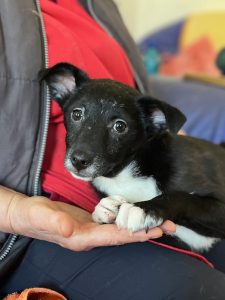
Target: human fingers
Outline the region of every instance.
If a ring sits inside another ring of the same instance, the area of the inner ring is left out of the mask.
[[[147,232],[145,230],[133,233],[131,233],[125,229],[118,229],[116,225],[112,224],[106,224],[100,225],[95,223],[91,223],[84,226],[80,226],[79,230],[76,230],[73,235],[67,239],[65,239],[61,245],[72,250],[79,251],[88,250],[92,248],[106,246],[112,246],[125,244],[130,243],[147,241],[147,240],[161,237],[163,233],[161,229],[158,227],[151,229]]]
[[[167,234],[171,234],[176,232],[176,227],[175,223],[171,222],[173,221],[167,220],[165,221],[164,221],[162,225],[159,227],[162,229],[163,233]]]

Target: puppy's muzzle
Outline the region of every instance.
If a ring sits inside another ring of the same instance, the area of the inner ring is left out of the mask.
[[[79,151],[75,151],[71,156],[71,160],[72,164],[77,171],[80,171],[85,169],[90,166],[93,162],[93,157],[89,154],[88,153]]]

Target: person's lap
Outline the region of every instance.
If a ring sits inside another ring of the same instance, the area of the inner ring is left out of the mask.
[[[63,293],[68,299],[77,300],[91,299],[93,300],[132,299],[136,300],[149,299],[197,299],[202,299],[207,300],[214,296],[214,299],[224,299],[225,291],[225,274],[209,267],[203,263],[191,257],[164,248],[159,246],[146,243],[139,243],[114,247],[99,248],[84,252],[73,252],[56,245],[41,241],[33,241],[29,247],[25,255],[23,260],[14,272],[12,276],[0,290],[6,294],[29,287],[38,286],[51,288]]]
[[[212,262],[215,268],[225,273],[225,240],[222,240],[222,241],[216,244],[209,252],[204,255],[210,262]]]

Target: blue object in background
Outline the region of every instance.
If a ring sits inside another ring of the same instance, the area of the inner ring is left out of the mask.
[[[149,49],[154,48],[157,52],[162,53],[162,52],[175,53],[177,52],[178,48],[179,39],[182,28],[185,21],[183,20],[176,23],[157,31],[157,32],[151,34],[145,38],[139,43],[139,47],[141,51],[141,53],[145,54]]]
[[[154,48],[149,48],[148,50],[144,52],[143,57],[144,63],[148,74],[154,74],[158,73],[159,66],[161,62],[161,60],[159,52]]]
[[[139,43],[139,47],[142,54],[145,66],[147,71],[149,75],[157,74],[161,61],[161,53],[176,53],[178,49],[178,43],[181,30],[183,26],[184,20],[179,22],[158,31],[148,36]]]
[[[187,134],[191,136],[208,140],[216,143],[220,143],[225,140],[225,89],[217,86],[204,84],[199,82],[182,80],[178,78],[161,76],[157,75],[157,76],[150,76],[151,95],[163,101],[165,101],[178,108],[186,115],[187,121],[184,125],[183,129],[185,130]]]

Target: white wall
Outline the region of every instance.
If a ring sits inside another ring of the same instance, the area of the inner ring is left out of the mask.
[[[135,40],[139,40],[147,34],[156,30],[160,28],[185,17],[192,13],[210,10],[221,10],[225,11],[225,0],[114,0],[117,4],[120,10],[124,20],[130,32],[133,36]]]

